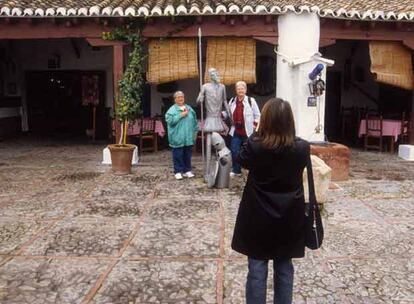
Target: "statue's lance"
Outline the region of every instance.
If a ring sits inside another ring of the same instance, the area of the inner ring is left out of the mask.
[[[201,130],[202,150],[202,162],[203,170],[205,173],[205,149],[204,144],[205,146],[204,137],[204,100],[203,100],[200,105],[201,105]],[[200,27],[198,30],[198,35],[199,61],[199,71],[200,91],[202,88],[203,83],[202,78],[202,74],[203,76],[202,69],[202,32]]]

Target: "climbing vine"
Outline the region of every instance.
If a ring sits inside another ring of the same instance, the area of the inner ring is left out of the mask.
[[[143,92],[143,87],[144,81],[143,77],[144,73],[144,62],[146,58],[143,51],[141,35],[145,21],[135,19],[130,21],[122,27],[115,28],[112,32],[103,32],[101,37],[105,40],[113,40],[126,41],[131,45],[132,49],[129,55],[128,65],[125,72],[119,82],[119,92],[115,92],[116,103],[115,116],[121,122],[122,128],[121,136],[119,144],[126,144],[126,137],[128,121],[134,120],[142,114],[141,105],[141,100]],[[160,38],[160,40],[172,37],[174,34],[178,33],[195,24],[195,18],[188,17],[179,25],[172,30],[167,32],[165,36]]]
[[[141,38],[142,26],[142,22],[131,21],[124,26],[116,28],[111,32],[103,32],[101,37],[105,40],[114,40],[127,41],[131,46],[131,51],[129,55],[128,65],[122,77],[119,82],[119,92],[115,92],[116,103],[115,116],[121,122],[122,128],[122,134],[119,144],[126,144],[126,133],[128,121],[133,121],[142,114],[141,105],[141,100],[143,92],[143,87],[144,81],[143,76],[145,71],[144,68],[144,63],[145,57],[143,50]]]

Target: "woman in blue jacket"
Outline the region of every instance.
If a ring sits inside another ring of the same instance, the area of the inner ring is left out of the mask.
[[[198,124],[195,111],[190,106],[185,103],[185,98],[183,92],[177,91],[174,95],[175,104],[168,110],[165,116],[168,129],[168,136],[169,144],[172,149],[175,179],[180,180],[184,178],[182,176],[190,178],[195,175],[191,172],[192,168],[191,164],[192,150],[198,131]]]

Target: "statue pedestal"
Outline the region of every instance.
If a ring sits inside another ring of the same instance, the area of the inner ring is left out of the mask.
[[[106,165],[110,165],[112,164],[111,160],[111,156],[110,151],[106,146],[103,151],[103,159],[102,164]],[[139,160],[138,153],[138,147],[136,147],[133,152],[132,165],[137,165]]]
[[[311,144],[311,154],[318,156],[321,159],[332,169],[332,181],[341,181],[348,180],[349,176],[349,155],[350,153],[349,148],[341,144],[335,143],[328,143],[323,145]]]

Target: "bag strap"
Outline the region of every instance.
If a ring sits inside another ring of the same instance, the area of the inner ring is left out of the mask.
[[[248,96],[248,102],[251,108],[252,108],[252,103],[251,98],[252,97]]]
[[[309,151],[309,153],[307,163],[307,174],[308,180],[309,198],[309,202],[311,207],[315,206],[317,203],[315,191],[312,166],[311,155]]]

